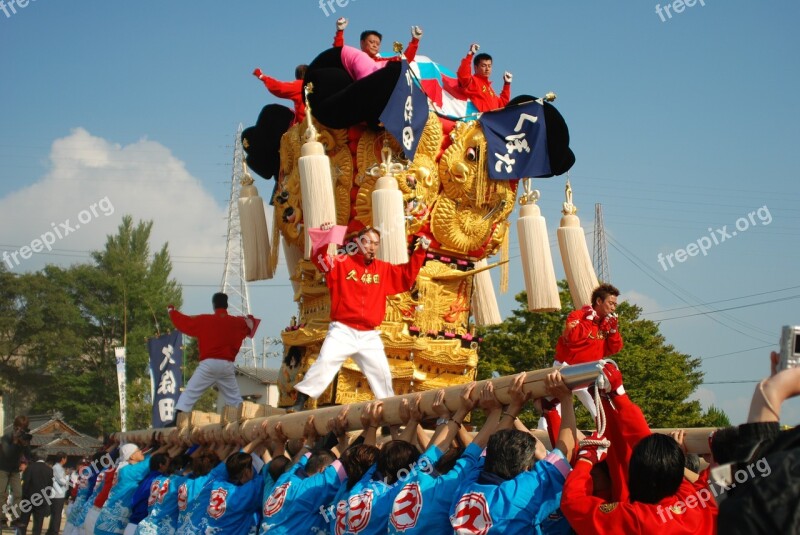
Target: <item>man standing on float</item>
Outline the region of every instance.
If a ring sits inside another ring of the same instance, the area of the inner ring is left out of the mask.
[[[602,284],[593,290],[591,297],[592,305],[587,305],[570,313],[567,318],[565,328],[556,345],[554,366],[559,368],[562,364],[575,365],[604,359],[619,352],[623,347],[623,340],[618,330],[618,318],[616,313],[617,299],[620,293],[618,289],[610,284]],[[597,415],[594,401],[586,388],[573,391],[574,393],[591,414],[594,419]],[[538,429],[547,429],[546,418],[540,418]]]
[[[362,230],[353,241],[345,247],[347,254],[325,255],[326,247],[333,242],[332,223],[325,223],[320,227],[321,233],[312,239],[311,261],[324,274],[330,293],[331,307],[329,328],[318,358],[295,388],[298,393],[291,412],[303,410],[307,399],[319,397],[331,382],[347,358],[351,357],[363,372],[376,398],[380,399],[393,396],[392,378],[378,327],[385,317],[386,297],[410,290],[423,264],[430,240],[424,237],[419,238],[419,245],[405,265],[393,265],[375,258],[380,240],[379,230],[369,227]]]

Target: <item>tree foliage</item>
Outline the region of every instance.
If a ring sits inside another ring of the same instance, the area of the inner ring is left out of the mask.
[[[713,407],[704,415],[700,403],[687,398],[702,384],[703,375],[700,369],[700,360],[679,352],[664,339],[657,323],[640,318],[641,307],[622,301],[617,308],[620,330],[624,340],[624,349],[612,357],[623,372],[626,389],[632,400],[640,406],[651,427],[692,427],[714,425],[728,419],[723,412]],[[515,297],[520,306],[502,323],[483,330],[484,341],[481,347],[478,374],[480,379],[551,367],[553,363],[556,343],[563,331],[567,315],[572,309],[566,283],[562,280],[560,294],[562,305],[562,311],[550,313],[535,313],[527,311],[527,297],[524,291]],[[588,412],[576,400],[576,410],[579,426],[590,429],[594,425]],[[531,409],[520,417],[529,425],[535,422]]]
[[[82,431],[95,434],[119,430],[119,407],[114,347],[127,347],[127,421],[130,428],[148,427],[151,415],[150,386],[146,340],[156,334],[158,324],[162,330],[171,326],[166,311],[167,303],[181,304],[181,288],[170,276],[172,267],[166,243],[152,256],[149,245],[152,222],[133,223],[131,216],[125,216],[115,235],[109,236],[103,250],[92,253],[92,263],[74,265],[68,268],[48,266],[40,272],[16,275],[0,269],[0,372],[0,388],[11,395],[13,411],[25,409],[32,413],[43,413],[58,409],[69,422]]]

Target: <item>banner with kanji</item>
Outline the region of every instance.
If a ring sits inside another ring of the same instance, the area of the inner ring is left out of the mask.
[[[148,340],[148,351],[150,359],[153,410],[152,417],[152,428],[160,428],[174,421],[175,406],[180,394],[180,389],[183,384],[182,366],[183,362],[182,334],[179,330]]]
[[[548,152],[547,130],[543,103],[532,101],[524,104],[509,107],[495,111],[483,113],[479,120],[482,126],[487,143],[488,163],[489,178],[503,180],[552,176],[551,165]]]
[[[121,431],[126,432],[126,347],[114,347],[118,386],[120,410],[120,417]]]
[[[415,85],[414,78],[405,61],[402,63],[400,76],[387,104],[380,117],[386,129],[401,143],[406,159],[412,160],[415,154],[416,149],[428,118],[428,101],[424,93]]]

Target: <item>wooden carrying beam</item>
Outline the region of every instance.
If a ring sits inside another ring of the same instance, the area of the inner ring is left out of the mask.
[[[200,429],[208,437],[228,442],[240,437],[246,442],[265,437],[268,430],[272,431],[277,423],[281,421],[283,433],[289,438],[301,438],[306,421],[310,415],[314,415],[317,432],[322,435],[327,432],[327,422],[338,415],[343,406],[333,406],[286,415],[285,410],[264,406],[257,408],[243,405],[238,414],[228,411],[221,422],[218,416],[195,412],[186,418],[178,428],[152,429],[119,433],[120,440],[142,443],[150,442],[153,432],[159,431],[166,436],[177,434],[184,443],[197,441],[197,433]],[[585,387],[594,382],[602,369],[602,361],[560,368],[561,373],[567,385],[573,390]],[[686,429],[686,443],[689,453],[704,454],[709,453],[708,437],[716,428]],[[493,383],[496,397],[503,405],[511,402],[509,389],[515,377],[507,376],[477,382],[471,398],[477,399],[485,382]],[[546,396],[544,378],[556,368],[527,372],[523,388],[535,398]],[[417,393],[383,399],[383,422],[387,425],[400,425],[400,406],[403,399],[412,399]],[[347,430],[352,431],[361,430],[360,415],[369,402],[350,404],[347,419]],[[464,385],[445,388],[445,404],[453,413],[457,409]],[[437,391],[431,390],[420,393],[421,399],[420,407],[425,417],[435,417],[432,407]],[[550,444],[546,431],[532,430],[533,434],[545,444]],[[675,429],[652,429],[656,433],[668,434]]]

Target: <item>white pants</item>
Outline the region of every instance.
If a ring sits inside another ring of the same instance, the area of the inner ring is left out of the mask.
[[[123,533],[123,535],[134,535],[136,531],[137,528],[137,524],[128,523]]]
[[[331,382],[347,358],[351,357],[365,375],[377,400],[393,396],[392,378],[379,330],[362,331],[351,328],[339,322],[330,322],[328,332],[317,359],[305,375],[303,380],[295,386],[295,390],[317,399]]]
[[[596,406],[595,408],[594,400],[588,391],[588,387],[572,391],[577,396],[578,400],[584,405],[590,413],[593,419],[597,416]],[[548,425],[546,419],[541,417],[538,423],[538,429],[543,430],[548,430]],[[553,366],[556,367],[560,367],[563,363],[559,361],[554,361]],[[561,414],[561,405],[560,404],[555,408],[560,416]]]
[[[83,526],[83,530],[85,535],[94,535],[94,529],[101,511],[101,509],[95,506],[91,506],[86,516]]]
[[[175,408],[180,411],[187,412],[191,411],[196,402],[207,389],[216,384],[224,397],[226,405],[236,406],[241,405],[242,401],[239,387],[235,377],[235,366],[233,362],[220,359],[205,359],[200,362],[184,390],[181,394]]]

